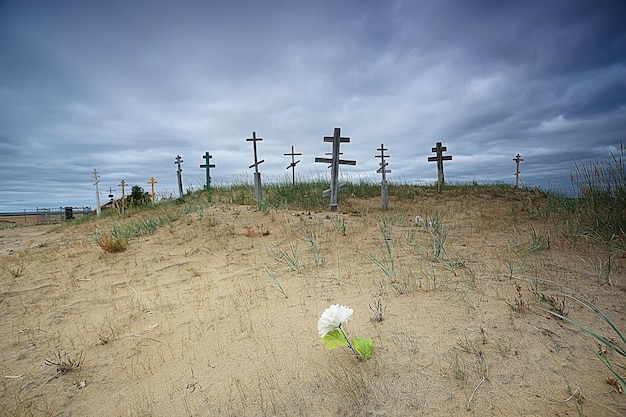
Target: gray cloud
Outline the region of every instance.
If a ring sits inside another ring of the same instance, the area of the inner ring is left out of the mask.
[[[0,55],[5,58],[0,71],[0,151],[6,160],[0,167],[0,211],[49,206],[94,204],[93,169],[100,171],[101,191],[111,186],[119,195],[119,180],[147,188],[147,180],[154,175],[163,194],[177,193],[175,155],[182,155],[185,188],[204,184],[203,153],[209,151],[217,168],[212,172],[215,182],[251,181],[252,145],[244,140],[255,132],[265,140],[259,143],[262,173],[269,180],[285,180],[291,144],[303,154],[297,171],[305,178],[327,175],[326,167],[313,161],[331,148],[321,140],[339,126],[353,141],[343,146],[344,158],[357,160],[357,167],[341,167],[344,175],[378,181],[376,151],[382,142],[389,149],[390,179],[411,183],[435,180],[437,168],[426,160],[435,141],[443,141],[455,158],[445,165],[447,180],[514,181],[514,154],[523,154],[522,176],[526,184],[544,186],[553,179],[567,178],[575,160],[583,162],[596,155],[605,157],[625,138],[626,126],[626,33],[622,26],[626,8],[620,1],[506,2],[421,1],[373,1],[167,2],[161,1],[29,2],[7,1],[0,3]]]

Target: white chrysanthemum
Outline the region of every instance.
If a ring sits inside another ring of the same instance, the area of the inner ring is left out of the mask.
[[[345,323],[349,320],[354,311],[354,310],[346,306],[334,304],[327,308],[322,314],[318,322],[318,330],[321,337]]]

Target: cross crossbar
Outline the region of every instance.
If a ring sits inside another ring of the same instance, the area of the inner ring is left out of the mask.
[[[327,163],[331,163],[332,165],[333,159],[331,158],[325,158],[315,157],[315,162]],[[356,165],[356,161],[352,160],[346,160],[338,159],[338,164],[352,165]]]

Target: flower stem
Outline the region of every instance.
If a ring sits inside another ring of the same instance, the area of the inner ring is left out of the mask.
[[[344,337],[349,347],[355,355],[357,359],[357,360],[362,361],[361,355],[359,353],[353,346],[348,338],[346,333],[342,327],[340,325],[339,329]]]

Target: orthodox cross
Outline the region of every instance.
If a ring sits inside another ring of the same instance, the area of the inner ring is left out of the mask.
[[[151,196],[152,204],[156,203],[155,202],[155,196],[154,185],[158,183],[155,179],[154,177],[151,177],[149,182],[147,183],[151,185]]]
[[[376,149],[380,151],[380,155],[375,155],[375,157],[381,158],[380,167],[376,172],[382,174],[381,190],[382,204],[382,209],[387,211],[388,207],[388,185],[386,177],[386,173],[390,173],[392,171],[385,168],[389,165],[384,159],[391,156],[387,155],[383,153],[389,149],[384,148],[384,144],[381,144],[381,147]]]
[[[94,186],[95,184],[96,190],[96,209],[97,217],[101,217],[101,209],[99,195],[99,190],[98,186],[99,182],[99,177],[98,173],[96,169],[94,169],[93,174],[95,181]]]
[[[121,180],[121,183],[117,185],[122,187],[122,195],[121,199],[122,205],[122,216],[124,215],[125,209],[125,186],[128,185],[124,180]]]
[[[257,156],[257,146],[256,142],[264,139],[256,137],[256,132],[253,132],[253,138],[247,138],[246,141],[253,141],[254,160],[254,164],[250,165],[249,168],[255,168],[254,178],[255,198],[258,203],[262,202],[262,197],[261,178],[260,173],[258,170],[258,165],[264,162],[264,160],[258,161]]]
[[[516,170],[515,174],[516,178],[515,187],[517,190],[518,186],[520,170],[520,162],[524,161],[524,160],[519,153],[518,153],[514,159],[512,160],[516,162]]]
[[[324,137],[324,142],[332,142],[332,158],[324,158],[316,157],[314,162],[331,163],[331,176],[330,189],[328,190],[330,198],[329,206],[331,211],[337,211],[337,206],[338,180],[339,164],[356,165],[356,161],[339,159],[340,151],[340,143],[350,143],[350,137],[341,137],[341,128],[335,128],[333,137]]]
[[[291,148],[291,153],[285,153],[284,156],[291,156],[291,164],[286,167],[286,169],[292,168],[292,186],[296,187],[295,186],[295,168],[296,164],[300,162],[300,160],[296,161],[295,161],[294,157],[296,156],[300,156],[303,154],[301,153],[295,153],[294,150],[294,145],[292,145]]]
[[[432,148],[432,152],[436,152],[436,157],[428,157],[428,162],[432,162],[437,161],[438,177],[438,187],[443,187],[445,184],[443,164],[443,161],[452,160],[452,155],[443,156],[443,152],[447,151],[447,147],[442,146],[442,142],[437,142],[435,147]]]
[[[174,162],[178,167],[177,172],[177,176],[179,192],[179,198],[183,197],[182,176],[181,172],[182,174],[181,164],[183,161],[180,155],[177,155]]]
[[[210,159],[213,157],[207,151],[203,157],[205,160],[205,164],[200,165],[201,168],[205,168],[206,170],[206,192],[210,191],[210,185],[211,181],[210,172],[210,168],[215,168],[215,165],[210,163]]]

